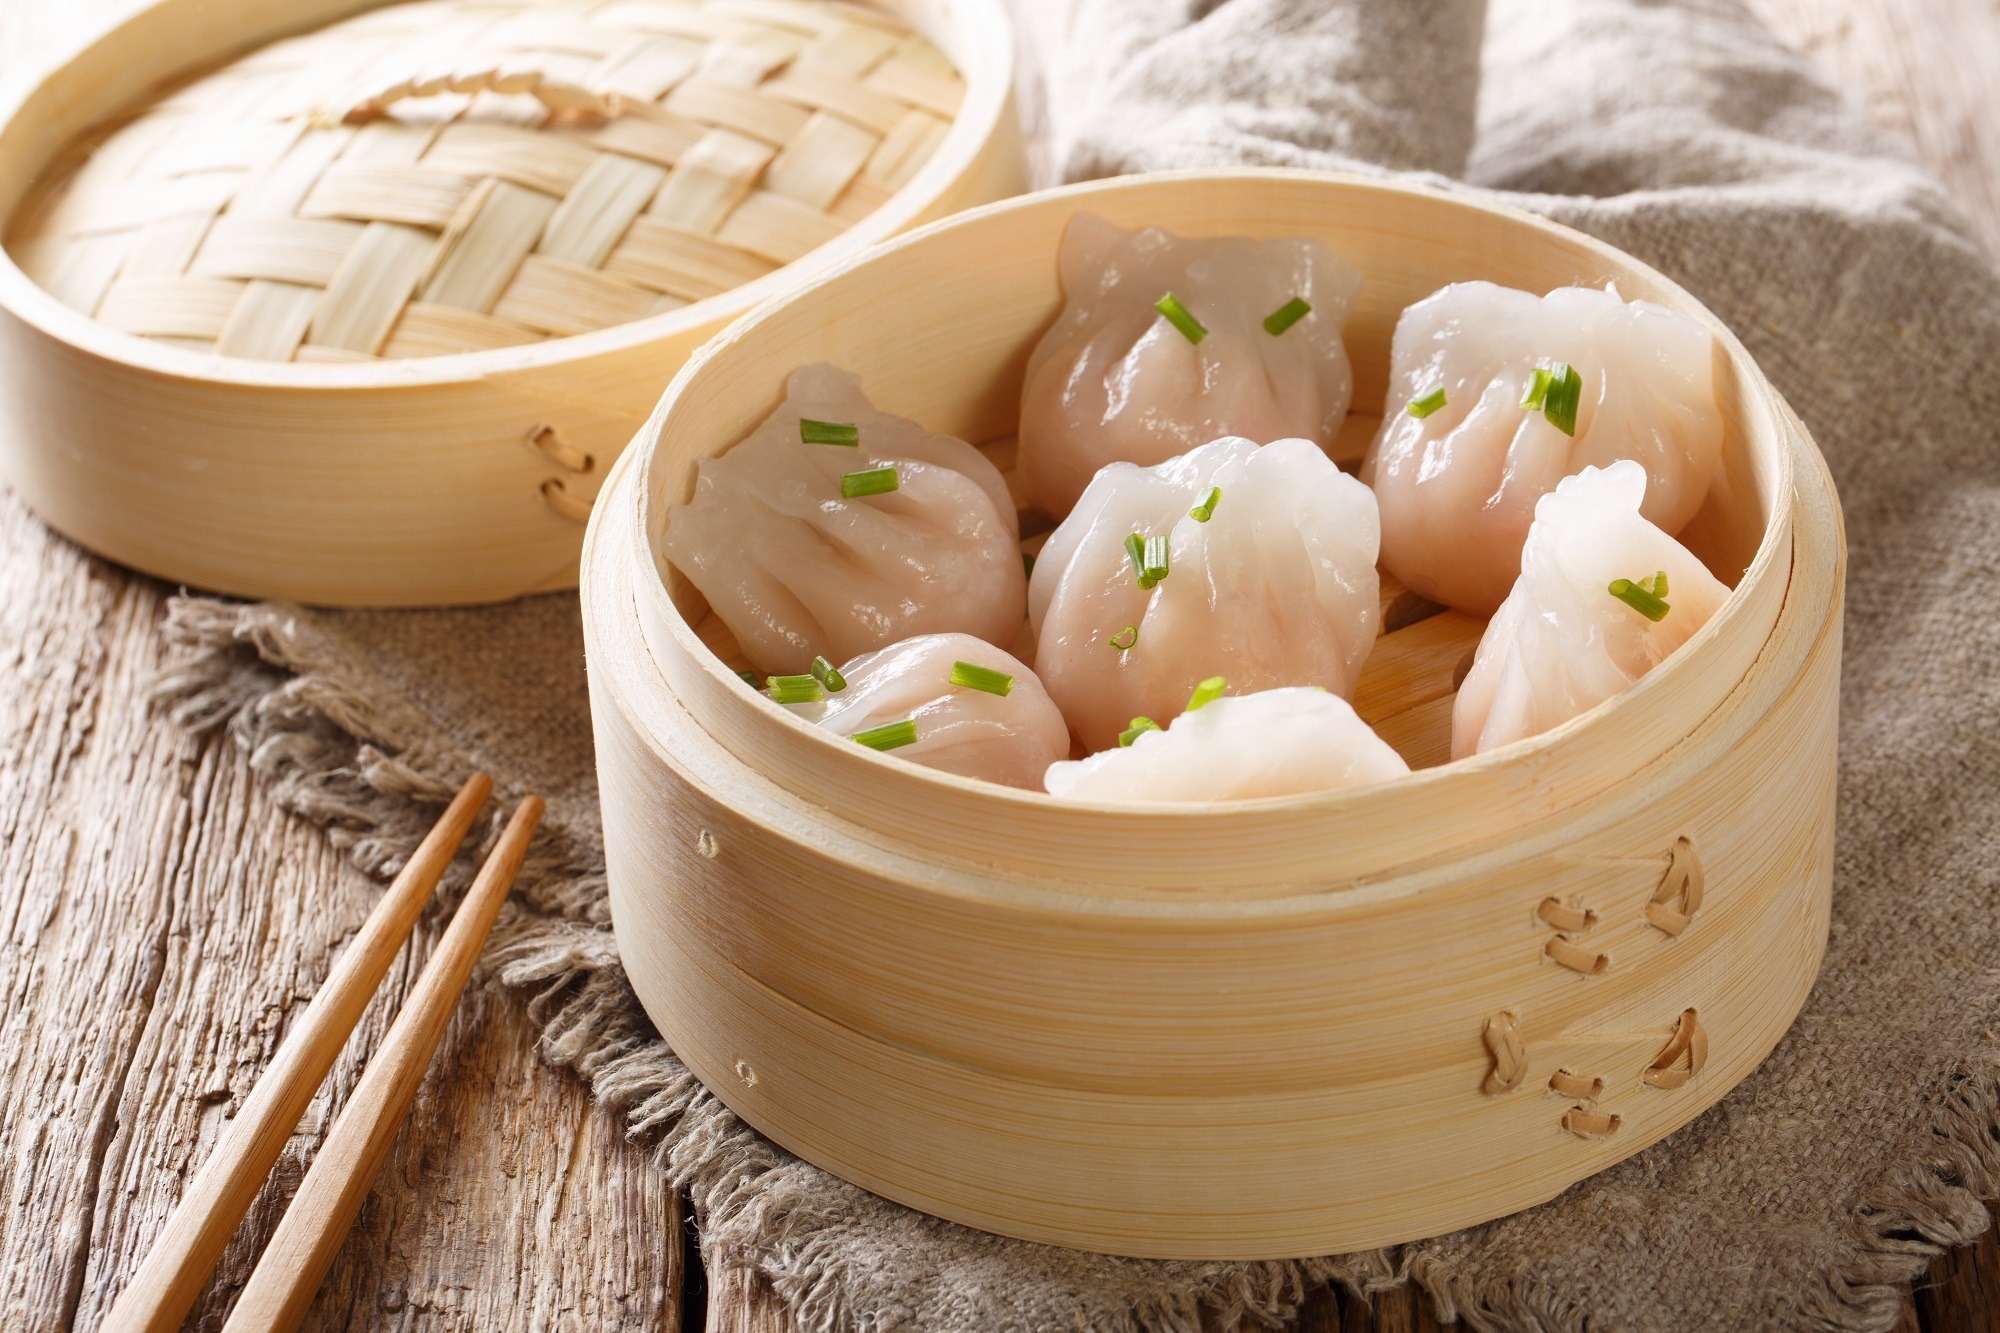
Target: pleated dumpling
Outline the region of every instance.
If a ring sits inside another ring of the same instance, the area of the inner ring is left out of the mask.
[[[797,711],[831,730],[918,765],[1012,786],[1038,790],[1047,767],[1070,753],[1068,725],[1032,671],[1004,650],[964,633],[923,635],[853,658],[831,675],[823,700],[797,706]]]
[[[1389,780],[1409,773],[1407,763],[1360,719],[1345,699],[1319,689],[1292,687],[1218,698],[1181,715],[1164,728],[1141,730],[1128,745],[1051,766],[1044,779],[1047,791],[1060,798],[1117,804],[1246,800],[1333,790]]]
[[[1690,551],[1643,516],[1642,503],[1649,482],[1644,467],[1630,459],[1570,476],[1539,501],[1522,556],[1520,577],[1484,632],[1454,705],[1453,757],[1461,758],[1547,731],[1624,690],[1686,641],[1708,621],[1731,593]]]
[[[961,631],[996,643],[1011,640],[1023,620],[1025,591],[1016,513],[999,470],[970,444],[873,409],[855,374],[824,364],[800,368],[789,379],[786,401],[755,432],[720,456],[700,462],[693,498],[670,510],[662,545],[665,555],[701,591],[756,667],[769,672],[802,672],[816,654],[837,661],[920,634]]]
[[[1306,439],[1281,440],[1261,447],[1245,439],[1221,439],[1151,468],[1121,462],[1104,468],[1038,555],[1030,588],[1030,618],[1037,635],[1036,672],[1088,750],[1110,748],[1135,714],[1167,718],[1179,713],[1200,680],[1223,674],[1243,693],[1294,685],[1317,685],[1349,698],[1378,631],[1377,522],[1373,495]]]
[[[1270,440],[1295,436],[1330,445],[1348,409],[1353,380],[1341,332],[1362,283],[1358,271],[1318,239],[1184,238],[1154,226],[1129,233],[1094,215],[1078,214],[1065,231],[1059,259],[1066,306],[1030,356],[1020,412],[1019,465],[1034,505],[1054,518],[1065,517],[1100,468],[1115,461],[1154,465],[1225,435]],[[1170,296],[1172,315],[1159,307]]]
[[[1512,586],[1536,502],[1568,474],[1629,458],[1640,464],[1649,478],[1644,515],[1667,533],[1678,533],[1702,504],[1719,460],[1723,426],[1713,380],[1713,337],[1700,321],[1653,303],[1622,300],[1614,290],[1568,287],[1541,296],[1476,280],[1448,286],[1402,312],[1393,338],[1390,384],[1382,424],[1361,472],[1381,504],[1383,566],[1413,591],[1473,614],[1490,616]]]

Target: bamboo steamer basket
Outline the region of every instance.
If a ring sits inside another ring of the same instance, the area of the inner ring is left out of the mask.
[[[799,1155],[869,1189],[946,1218],[1017,1237],[1139,1256],[1248,1259],[1348,1251],[1441,1233],[1536,1204],[1669,1134],[1715,1103],[1764,1058],[1795,1017],[1815,976],[1828,929],[1844,545],[1836,501],[1816,448],[1733,336],[1683,290],[1619,251],[1541,219],[1444,192],[1314,173],[1249,171],[1115,179],[982,208],[904,238],[764,307],[705,349],[676,379],[594,515],[585,555],[584,610],[614,924],[634,991],[682,1058],[738,1115]],[[1061,306],[1055,258],[1064,223],[1086,209],[1127,227],[1156,223],[1185,234],[1319,235],[1360,267],[1367,283],[1348,329],[1357,405],[1341,447],[1356,455],[1381,413],[1391,333],[1400,309],[1447,282],[1479,277],[1532,290],[1603,282],[1701,318],[1716,332],[1716,382],[1727,425],[1723,464],[1706,506],[1682,536],[1736,591],[1700,634],[1628,692],[1551,733],[1462,762],[1447,763],[1454,674],[1483,626],[1451,612],[1414,620],[1396,597],[1357,693],[1357,707],[1419,770],[1389,785],[1310,797],[1137,810],[1068,803],[933,772],[820,732],[740,684],[733,647],[696,592],[656,554],[666,505],[690,494],[695,462],[737,441],[779,403],[791,368],[825,359],[858,371],[877,406],[987,446],[1006,465],[1027,354]]]
[[[375,8],[376,0],[161,0],[85,45],[0,112],[0,218],[9,219],[0,286],[0,473],[52,527],[144,572],[227,594],[366,606],[481,602],[574,585],[584,525],[602,479],[685,357],[732,318],[819,268],[916,224],[1023,189],[1024,167],[1012,98],[1012,36],[999,0],[434,0]]]

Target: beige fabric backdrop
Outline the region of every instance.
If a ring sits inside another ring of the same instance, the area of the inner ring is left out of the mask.
[[[1798,1024],[1768,1063],[1697,1124],[1540,1209],[1395,1251],[1293,1264],[1162,1263],[1113,1259],[1001,1240],[915,1215],[814,1170],[756,1137],[689,1078],[631,1003],[606,926],[575,601],[563,595],[477,612],[327,614],[184,599],[170,628],[190,654],[165,689],[183,723],[231,726],[293,806],[325,822],[372,869],[392,868],[452,780],[475,764],[550,796],[553,830],[494,949],[505,982],[536,989],[548,1056],[576,1068],[693,1191],[710,1263],[758,1268],[812,1328],[1178,1329],[1287,1314],[1308,1281],[1421,1282],[1445,1310],[1481,1328],[1888,1328],[1927,1255],[1984,1227],[1982,1199],[2000,1194],[1999,990],[2000,606],[2000,280],[1935,187],[1730,0],[1495,0],[1490,10],[1454,0],[1027,0],[1023,28],[1047,74],[1054,159],[1066,175],[1212,163],[1265,162],[1434,173],[1507,196],[1619,244],[1676,276],[1737,330],[1819,439],[1842,489],[1852,545],[1834,930],[1823,976]]]

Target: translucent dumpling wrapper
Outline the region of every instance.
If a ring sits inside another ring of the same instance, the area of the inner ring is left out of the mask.
[[[1069,727],[1033,672],[1009,653],[969,634],[950,633],[919,636],[854,658],[839,669],[845,686],[817,703],[794,705],[794,711],[841,735],[851,736],[909,721],[915,740],[885,749],[898,758],[927,767],[1012,786],[1038,790],[1048,766],[1070,754]],[[954,668],[961,662],[993,674],[963,673],[980,684],[953,684]]]
[[[1453,756],[1458,759],[1545,732],[1624,690],[1697,633],[1731,593],[1687,548],[1642,515],[1648,476],[1638,463],[1627,460],[1567,478],[1538,503],[1515,586],[1487,626],[1454,704]]]
[[[1221,439],[1151,468],[1121,462],[1104,468],[1039,553],[1030,586],[1030,620],[1036,632],[1036,671],[1087,750],[1112,747],[1133,716],[1174,717],[1203,679],[1224,675],[1239,693],[1311,684],[1350,698],[1378,629],[1377,520],[1373,495],[1309,441],[1291,438],[1260,447],[1247,439]],[[1131,537],[1163,539],[1167,572],[1148,588],[1131,550]]]
[[[1078,214],[1068,225],[1060,250],[1060,272],[1067,305],[1031,355],[1023,394],[1019,433],[1019,466],[1033,503],[1052,517],[1065,517],[1100,468],[1115,461],[1154,465],[1218,438],[1235,435],[1260,440],[1299,437],[1330,446],[1348,409],[1353,380],[1341,333],[1362,282],[1357,270],[1318,239],[1182,238],[1155,226],[1129,233],[1094,215]],[[1205,331],[1197,343],[1155,307],[1169,293]],[[1311,310],[1274,334],[1265,324],[1298,299]]]
[[[803,672],[816,654],[837,661],[920,634],[958,632],[1004,643],[1018,631],[1024,613],[1025,579],[1018,543],[1018,521],[1004,478],[987,458],[968,443],[874,409],[855,374],[824,364],[800,368],[789,378],[786,401],[755,432],[720,456],[699,463],[693,498],[671,509],[662,543],[665,555],[700,590],[753,664],[767,672]],[[894,468],[895,490],[844,498],[842,477]],[[801,420],[855,429],[855,446],[803,442]]]
[[[1126,747],[1107,750],[1084,759],[1054,763],[1045,774],[1045,790],[1060,798],[1116,804],[1247,800],[1336,790],[1390,780],[1410,772],[1404,760],[1360,719],[1346,700],[1319,689],[1293,687],[1219,698],[1181,715],[1163,729],[1142,732]]]
[[[1543,297],[1481,281],[1450,285],[1403,311],[1393,338],[1390,382],[1382,424],[1361,471],[1380,501],[1383,566],[1412,591],[1473,614],[1490,615],[1511,588],[1537,501],[1581,468],[1634,459],[1649,477],[1644,515],[1667,533],[1678,533],[1700,508],[1718,463],[1724,426],[1713,387],[1713,336],[1700,321],[1653,303],[1621,300],[1615,290],[1563,287]],[[1567,364],[1578,379],[1573,436],[1561,429],[1562,411],[1522,406],[1535,400],[1536,370],[1553,371]]]

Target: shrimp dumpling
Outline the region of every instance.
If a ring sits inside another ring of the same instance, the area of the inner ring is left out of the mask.
[[[1512,587],[1537,500],[1582,468],[1635,459],[1649,479],[1643,514],[1666,533],[1678,533],[1700,508],[1719,460],[1723,426],[1713,380],[1713,337],[1700,321],[1653,303],[1622,300],[1615,291],[1568,286],[1542,296],[1477,280],[1448,286],[1403,311],[1393,337],[1390,384],[1383,422],[1361,471],[1381,504],[1383,566],[1413,591],[1473,614],[1490,615]],[[1565,386],[1548,378],[1567,365],[1574,373]]]
[[[1038,555],[1030,587],[1030,621],[1036,633],[1036,671],[1087,750],[1109,749],[1134,715],[1169,717],[1179,713],[1200,681],[1222,674],[1241,692],[1313,684],[1350,698],[1378,630],[1377,520],[1373,495],[1306,439],[1287,439],[1261,447],[1244,438],[1213,441],[1154,468],[1118,462],[1103,469]]]
[[[1297,436],[1330,446],[1348,408],[1353,380],[1341,333],[1362,281],[1357,270],[1318,239],[1182,238],[1155,226],[1129,233],[1094,215],[1078,214],[1065,231],[1058,262],[1067,305],[1032,353],[1024,386],[1019,431],[1019,465],[1034,505],[1055,519],[1067,515],[1101,466],[1120,461],[1152,466],[1215,439],[1233,435],[1265,440]],[[1170,294],[1196,323],[1183,330],[1157,307]]]
[[[1320,689],[1293,687],[1219,698],[1181,715],[1165,728],[1141,732],[1128,746],[1052,765],[1044,778],[1046,790],[1059,798],[1118,804],[1246,800],[1333,790],[1389,780],[1410,772],[1404,760],[1360,719],[1346,700]]]
[[[1544,732],[1620,693],[1694,635],[1731,593],[1691,552],[1643,516],[1642,503],[1648,483],[1645,469],[1636,461],[1624,460],[1566,478],[1538,502],[1515,586],[1485,629],[1453,707],[1453,758],[1461,758]]]
[[[899,758],[939,770],[1018,787],[1038,790],[1047,767],[1070,753],[1068,726],[1032,671],[1007,652],[969,634],[949,633],[918,636],[859,656],[840,667],[841,688],[827,694],[823,702],[793,707],[820,725],[847,737],[861,734]],[[880,735],[880,730],[911,722],[900,734]]]
[[[799,368],[789,379],[786,401],[757,430],[720,456],[700,462],[693,497],[671,508],[662,544],[665,555],[703,594],[753,664],[767,672],[803,672],[816,654],[837,661],[917,635],[956,631],[1003,643],[1018,632],[1024,614],[1025,588],[1015,508],[999,470],[973,446],[874,409],[853,373],[824,364]],[[850,442],[811,443],[806,436]]]

